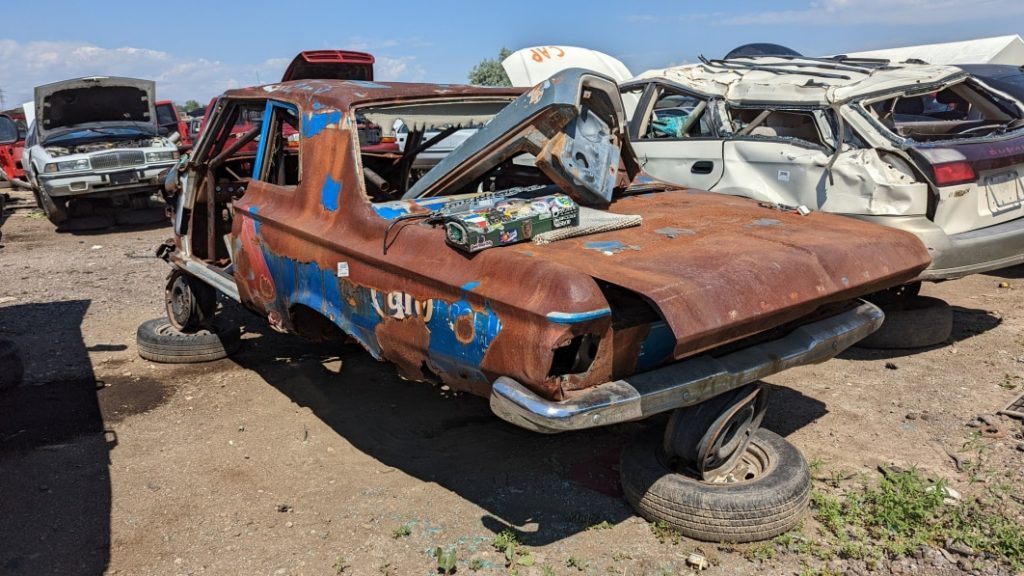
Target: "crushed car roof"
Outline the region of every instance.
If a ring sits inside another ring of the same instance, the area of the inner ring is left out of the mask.
[[[878,93],[894,91],[918,85],[925,86],[952,81],[964,76],[964,72],[957,67],[906,63],[891,63],[879,60],[798,58],[782,57],[748,57],[725,60],[706,60],[702,63],[648,71],[638,76],[634,81],[661,78],[711,96],[718,96],[737,102],[778,102],[828,105]]]

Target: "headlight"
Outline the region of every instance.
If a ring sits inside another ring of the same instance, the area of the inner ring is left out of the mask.
[[[61,161],[59,162],[46,164],[44,168],[45,173],[65,172],[87,170],[91,168],[89,160],[85,158],[75,160]]]
[[[147,163],[159,162],[176,160],[179,156],[179,152],[175,151],[161,151],[159,152],[147,152],[145,156]]]

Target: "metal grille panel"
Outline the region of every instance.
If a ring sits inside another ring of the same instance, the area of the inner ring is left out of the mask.
[[[108,169],[143,165],[145,162],[144,152],[140,151],[132,150],[130,151],[123,151],[109,152],[95,155],[90,158],[92,169]]]

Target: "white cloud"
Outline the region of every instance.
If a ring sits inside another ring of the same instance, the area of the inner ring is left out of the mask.
[[[225,90],[238,87],[272,82],[280,78],[292,56],[268,59],[261,62],[237,64],[202,58],[189,58],[163,51],[132,47],[106,48],[83,42],[42,41],[22,43],[7,39],[0,39],[0,85],[8,108],[31,100],[34,86],[71,78],[94,75],[125,76],[156,80],[158,97],[183,102],[188,99],[194,99],[202,103]],[[387,57],[377,55],[377,77],[384,80],[420,81],[427,75],[414,56]]]
[[[820,0],[809,2],[804,9],[753,12],[713,19],[711,21],[721,25],[823,24],[844,25],[871,24],[900,26],[928,26],[975,20],[1001,20],[1014,15],[1024,15],[1024,4],[1018,0],[976,0],[970,3],[959,0]]]

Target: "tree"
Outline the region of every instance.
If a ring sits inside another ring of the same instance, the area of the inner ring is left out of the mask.
[[[200,103],[194,100],[190,99],[185,102],[184,106],[185,112],[190,112],[201,107]]]
[[[511,82],[501,65],[502,61],[512,54],[512,51],[502,46],[497,59],[485,59],[473,67],[469,73],[468,78],[470,83],[474,85],[489,86],[511,86]]]

